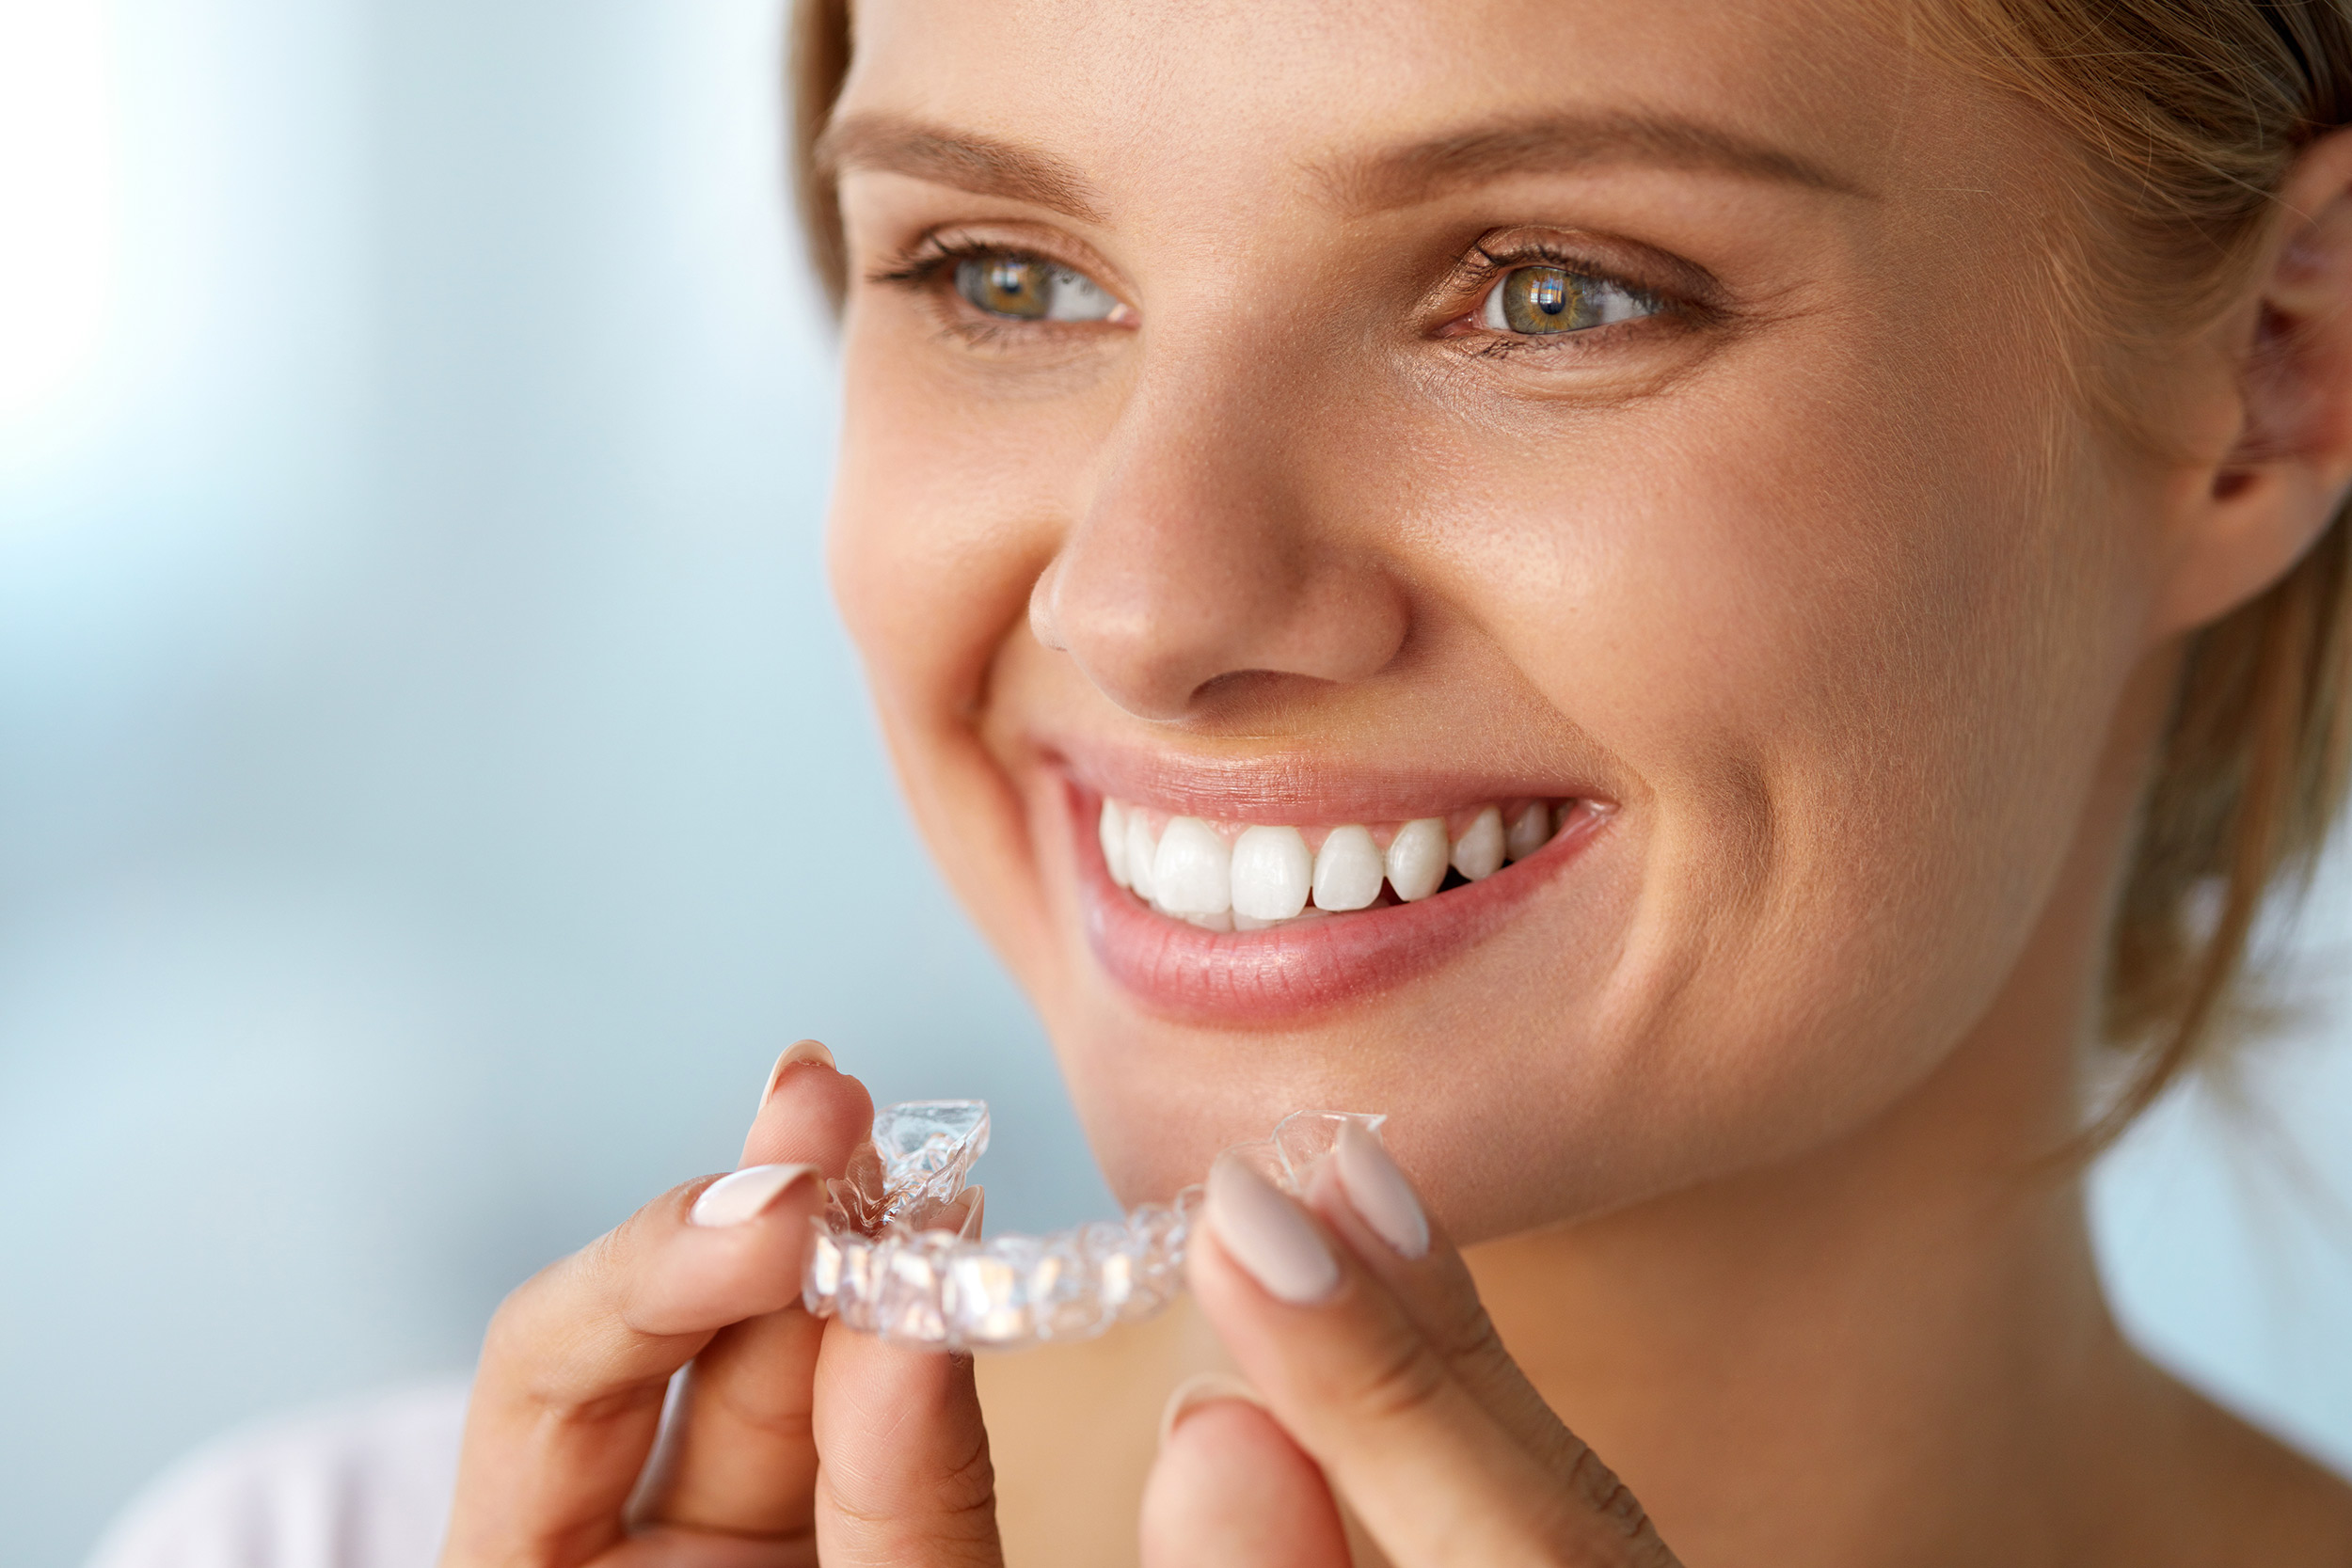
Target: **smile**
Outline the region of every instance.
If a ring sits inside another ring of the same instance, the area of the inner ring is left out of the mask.
[[[1110,879],[1163,913],[1215,931],[1254,931],[1334,913],[1364,911],[1385,903],[1412,903],[1486,878],[1539,851],[1589,807],[1582,801],[1523,800],[1484,805],[1465,813],[1384,824],[1311,827],[1220,822],[1164,813],[1105,798],[1100,805],[1097,840]]]
[[[1401,985],[1480,942],[1574,860],[1613,816],[1612,804],[1584,797],[1513,797],[1370,821],[1268,822],[1185,812],[1096,793],[1073,783],[1066,790],[1089,941],[1104,970],[1152,1011],[1190,1022],[1229,1026],[1278,1026]]]

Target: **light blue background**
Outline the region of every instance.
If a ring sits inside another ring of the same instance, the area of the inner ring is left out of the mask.
[[[942,893],[897,801],[821,580],[819,530],[834,420],[827,338],[784,217],[773,0],[0,0],[0,59],[101,24],[103,71],[49,74],[65,131],[0,150],[0,195],[33,158],[85,171],[104,221],[11,201],[0,207],[0,330],[43,334],[46,369],[0,413],[0,1556],[22,1568],[66,1568],[131,1491],[192,1441],[253,1414],[465,1366],[489,1307],[513,1282],[676,1179],[729,1162],[770,1058],[800,1033],[828,1037],[883,1097],[978,1093],[996,1107],[991,1217],[1025,1229],[1108,1212],[1033,1019]],[[2342,1023],[2314,1023],[2260,1063],[2249,1095],[2294,1132],[2313,1177],[2296,1192],[2267,1134],[2230,1136],[2215,1096],[2174,1101],[2100,1176],[2102,1231],[2126,1315],[2166,1357],[2352,1467],[2352,1045]],[[2352,937],[2352,878],[2330,874],[2312,924],[2326,970]],[[81,345],[37,304],[47,287],[103,301]]]

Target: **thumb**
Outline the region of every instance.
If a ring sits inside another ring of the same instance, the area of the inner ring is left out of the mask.
[[[1141,1568],[1348,1568],[1350,1559],[1343,1525],[1321,1471],[1245,1387],[1229,1376],[1209,1372],[1180,1386],[1168,1402],[1159,1450],[1144,1494],[1141,1519]]]

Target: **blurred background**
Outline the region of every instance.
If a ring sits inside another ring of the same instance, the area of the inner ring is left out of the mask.
[[[240,1420],[466,1369],[488,1310],[515,1282],[677,1179],[730,1164],[771,1058],[800,1034],[824,1037],[882,1098],[981,1095],[1000,1132],[984,1169],[993,1225],[1033,1229],[1110,1212],[1033,1018],[941,890],[898,804],[821,581],[820,531],[835,414],[827,328],[798,259],[781,192],[778,0],[0,0],[0,1557],[18,1568],[71,1568],[120,1504],[180,1451]],[[2296,942],[2317,1006],[2225,1093],[2176,1095],[2098,1173],[2101,1241],[2125,1315],[2145,1344],[2231,1402],[2352,1470],[2352,1027],[2320,990],[2352,952],[2352,865],[2327,871]]]

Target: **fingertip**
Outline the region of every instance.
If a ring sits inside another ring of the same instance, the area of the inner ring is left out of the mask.
[[[764,1110],[789,1069],[798,1066],[813,1065],[838,1071],[834,1058],[828,1048],[815,1038],[803,1038],[787,1047],[774,1062],[764,1085],[759,1101],[759,1107]]]
[[[1389,1154],[1377,1134],[1356,1121],[1343,1122],[1338,1134],[1332,1161],[1349,1205],[1372,1231],[1408,1262],[1425,1257],[1430,1249],[1432,1228],[1410,1180]]]
[[[872,1099],[859,1080],[837,1069],[828,1051],[813,1040],[801,1042],[786,1051],[775,1065],[743,1148],[742,1164],[805,1163],[818,1165],[825,1175],[837,1176],[845,1168],[850,1150],[870,1134],[873,1118]]]
[[[1175,1417],[1147,1482],[1139,1523],[1144,1568],[1343,1568],[1348,1561],[1345,1528],[1323,1471],[1240,1381],[1213,1374],[1180,1386],[1169,1407]],[[1188,1406],[1177,1402],[1197,1385],[1201,1390]]]
[[[1219,1400],[1236,1400],[1263,1408],[1264,1401],[1249,1384],[1234,1374],[1221,1371],[1206,1371],[1193,1375],[1178,1385],[1165,1403],[1158,1427],[1157,1447],[1165,1448],[1174,1429],[1189,1415],[1201,1406]]]

